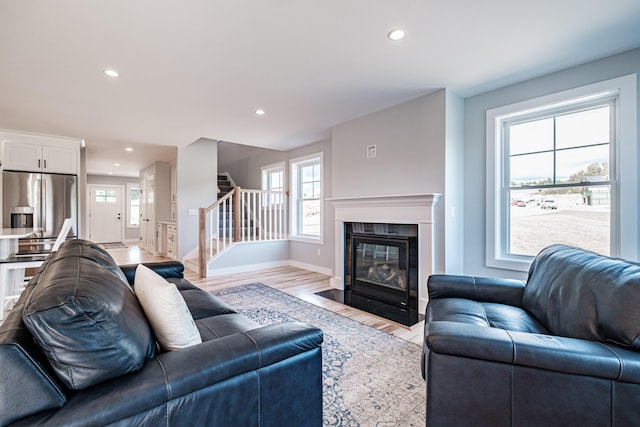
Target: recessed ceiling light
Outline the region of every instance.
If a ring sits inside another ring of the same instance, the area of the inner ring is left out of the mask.
[[[118,163],[114,163],[114,166],[118,167],[121,165]]]
[[[255,112],[256,115],[260,116],[265,115],[265,111],[262,109],[257,109]]]
[[[133,148],[130,147],[126,147],[125,150],[129,152],[135,151],[133,149]]]
[[[112,69],[106,69],[105,71],[104,69],[104,74],[110,77],[119,77],[119,73],[116,71]]]
[[[401,29],[392,29],[387,35],[388,39],[392,40],[393,41],[397,41],[403,39],[406,35],[405,31]]]
[[[113,173],[112,172],[108,172],[108,175],[112,175]]]

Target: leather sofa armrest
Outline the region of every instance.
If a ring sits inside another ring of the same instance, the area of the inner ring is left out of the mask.
[[[247,372],[259,369],[319,347],[323,340],[322,330],[301,323],[287,323],[276,325],[269,325],[203,343],[190,348],[186,351],[179,350],[163,354],[158,357],[166,373],[168,386],[172,391],[174,397],[184,395],[207,386]]]
[[[310,351],[319,351],[323,339],[321,330],[301,323],[288,323],[277,325],[271,325],[205,342],[189,347],[165,353],[147,361],[141,370],[88,388],[69,399],[66,405],[54,412],[39,414],[24,420],[25,425],[39,424],[44,420],[52,425],[75,425],[79,423],[99,425],[111,424],[151,410],[169,401],[200,392],[223,382],[249,380],[254,377],[242,375]]]
[[[640,383],[640,353],[616,346],[585,340],[548,335],[509,331],[496,328],[442,321],[429,323],[426,328],[425,345],[425,352],[429,351],[437,353],[471,358],[565,373]]]
[[[457,298],[470,299],[475,301],[507,304],[512,306],[521,307],[523,294],[526,282],[519,280],[491,278],[468,276],[449,275],[443,274],[441,275],[430,275],[427,285],[430,299],[441,298]]]
[[[184,265],[178,261],[160,261],[162,262],[142,263],[146,266],[160,275],[165,278],[184,278]],[[136,269],[138,264],[121,265],[120,268],[124,273],[130,285],[133,285],[134,282]]]

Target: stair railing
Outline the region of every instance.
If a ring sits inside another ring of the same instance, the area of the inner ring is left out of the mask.
[[[207,261],[220,254],[233,244],[237,242],[280,240],[288,238],[287,225],[287,194],[283,192],[262,190],[244,190],[239,187],[238,186],[208,207],[199,209],[199,247],[198,254],[199,274],[202,278],[206,277]]]

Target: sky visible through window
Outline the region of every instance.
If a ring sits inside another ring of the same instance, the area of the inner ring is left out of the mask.
[[[538,183],[554,178],[554,168],[556,184],[570,182],[571,176],[593,164],[609,163],[609,106],[604,106],[593,109],[511,125],[509,129],[510,145],[510,184],[515,185]]]
[[[607,104],[560,114],[553,114],[539,118],[531,118],[508,124],[508,169],[506,185],[509,189],[509,241],[508,250],[509,254],[535,256],[545,246],[555,243],[563,243],[595,251],[607,255],[610,251],[610,212],[611,198],[609,181],[610,123],[610,106]]]

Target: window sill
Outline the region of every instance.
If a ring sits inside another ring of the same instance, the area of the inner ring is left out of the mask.
[[[528,272],[534,257],[526,256],[508,256],[510,257],[491,258],[487,257],[486,263],[487,267],[515,271],[524,272]]]

